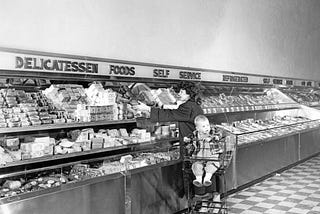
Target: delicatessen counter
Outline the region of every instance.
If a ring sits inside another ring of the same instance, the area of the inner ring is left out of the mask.
[[[57,79],[55,84],[51,84],[36,86],[22,85],[19,79],[14,78],[9,88],[0,89],[2,106],[1,111],[1,120],[0,175],[1,182],[0,195],[0,211],[7,213],[63,213],[67,212],[88,213],[146,213],[162,211],[169,212],[180,210],[185,206],[185,201],[177,195],[183,188],[180,183],[182,176],[179,149],[176,145],[179,133],[175,122],[158,124],[152,124],[146,119],[148,112],[136,112],[132,110],[132,104],[139,101],[147,103],[152,101],[147,93],[134,94],[135,87],[128,90],[126,82],[109,82],[107,88],[100,82],[92,82],[87,88],[85,83],[79,84],[59,84]],[[153,89],[148,88],[149,92],[157,93],[157,98],[164,104],[169,104],[174,97],[169,93],[167,88]],[[167,204],[166,199],[175,197],[171,204]],[[144,84],[135,84],[140,87],[149,87]]]

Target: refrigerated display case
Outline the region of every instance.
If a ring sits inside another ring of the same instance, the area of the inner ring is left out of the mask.
[[[258,181],[295,164],[320,152],[320,145],[318,144],[320,137],[320,116],[318,110],[302,105],[296,102],[290,97],[273,87],[259,86],[228,85],[218,86],[206,85],[204,93],[205,99],[203,106],[210,121],[230,133],[237,146],[233,161],[227,172],[227,187],[228,191],[233,191]]]
[[[313,108],[320,109],[320,92],[317,88],[311,87],[307,88],[297,87],[283,87],[278,89],[282,90],[280,91],[282,92],[293,99],[298,103],[308,106]]]

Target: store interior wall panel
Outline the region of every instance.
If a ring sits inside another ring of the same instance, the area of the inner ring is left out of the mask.
[[[182,209],[186,208],[187,204],[186,198],[183,195],[183,181],[182,176],[181,163],[172,165],[165,167],[152,169],[135,174],[132,175],[131,180],[131,197],[132,202],[131,213],[134,214],[167,213],[174,213]]]
[[[320,152],[320,129],[315,129],[317,130],[314,130],[306,132],[300,134],[300,158],[301,160],[309,157],[319,152]]]
[[[240,186],[251,182],[289,165],[297,160],[298,142],[298,137],[286,137],[280,139],[271,141],[263,142],[258,144],[250,145],[247,147],[240,148],[237,150],[236,161],[237,185]]]
[[[297,162],[298,160],[299,162],[299,135],[297,134],[294,135],[285,137],[287,138],[286,139],[284,146],[284,152],[285,164],[280,167],[285,167],[292,164]]]
[[[0,205],[0,214],[55,214],[59,213],[68,214],[75,214],[73,213],[82,214],[116,214],[114,213],[125,214],[124,203],[124,182],[123,178],[118,178],[116,179],[108,180],[101,182],[95,183],[74,188],[42,195],[35,197],[6,204]]]
[[[219,176],[219,178],[218,180],[221,190],[228,191],[232,190],[237,188],[236,171],[236,157],[233,157],[230,164],[226,170],[225,171],[223,175]]]

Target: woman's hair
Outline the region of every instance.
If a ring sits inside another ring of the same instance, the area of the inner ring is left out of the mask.
[[[182,89],[186,90],[186,92],[189,96],[190,94],[190,100],[194,101],[195,102],[199,105],[201,105],[200,91],[201,93],[200,85],[190,81],[181,81],[183,82],[179,82],[174,88],[175,92],[178,93]]]

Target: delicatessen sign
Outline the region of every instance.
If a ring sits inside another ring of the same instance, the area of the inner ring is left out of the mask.
[[[94,73],[98,74],[98,64],[94,63],[78,61],[52,59],[44,58],[28,57],[24,57],[16,56],[15,59],[15,67],[16,69],[35,70],[50,71],[54,71],[61,72],[59,71],[68,72],[75,72]]]
[[[56,54],[47,54],[42,53],[38,55],[33,53],[29,55],[27,51],[22,51],[18,53],[0,50],[0,70],[4,70],[8,71],[13,70],[19,71],[34,72],[66,73],[95,75],[104,76],[134,77],[141,78],[164,79],[213,82],[224,82],[246,84],[257,84],[297,86],[310,87],[319,86],[319,82],[300,80],[285,79],[263,76],[216,71],[191,69],[185,69],[182,67],[165,66],[153,65],[145,65],[142,63],[114,63],[109,60],[81,57],[74,56],[68,57],[61,57]]]

